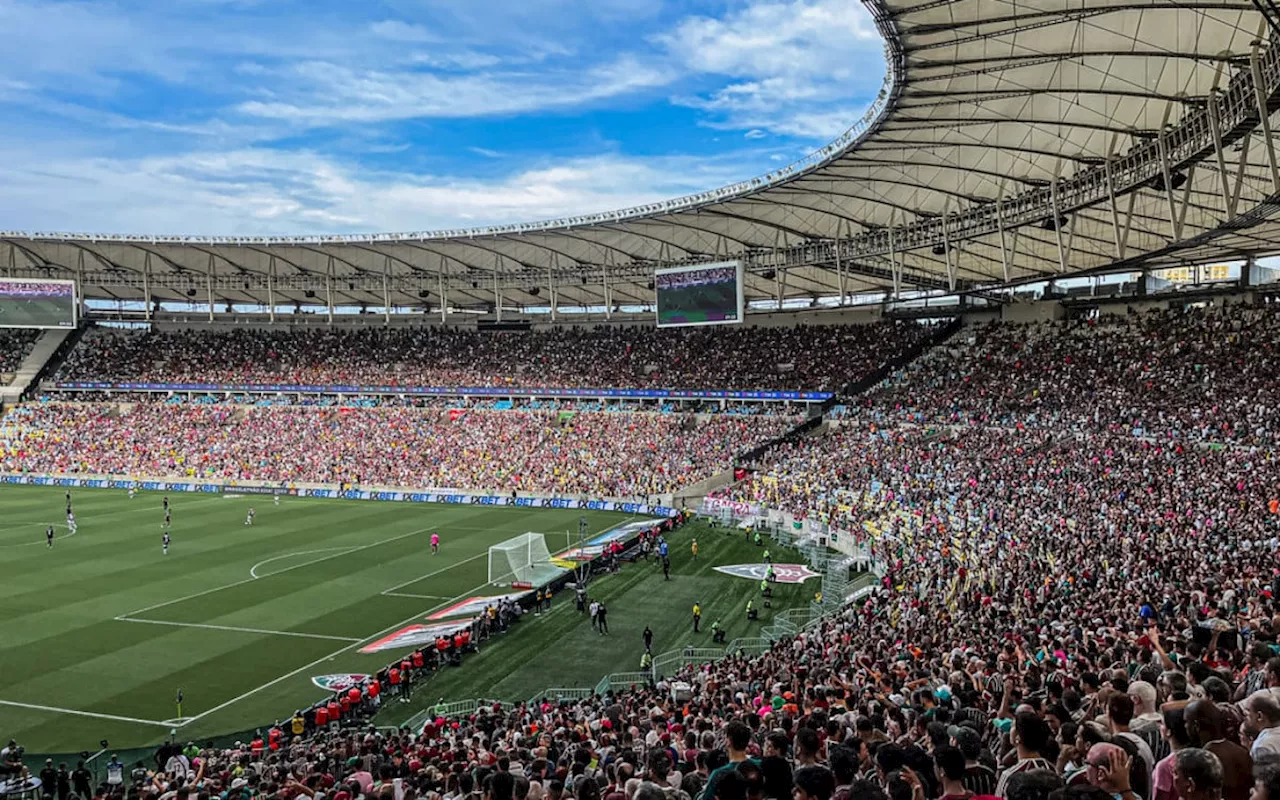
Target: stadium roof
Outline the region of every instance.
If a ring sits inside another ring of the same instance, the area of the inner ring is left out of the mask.
[[[649,283],[654,266],[735,258],[747,261],[749,300],[828,296],[873,290],[928,288],[961,291],[1129,266],[1140,268],[1280,252],[1280,224],[1272,220],[1280,182],[1268,116],[1280,106],[1280,55],[1267,47],[1267,19],[1250,0],[925,0],[866,0],[886,41],[888,70],[883,91],[864,117],[840,139],[801,162],[761,178],[662,204],[553,221],[467,230],[357,236],[239,238],[0,233],[0,266],[18,275],[79,277],[87,296],[287,303],[314,297],[340,304],[436,304],[443,290],[452,306],[527,305],[590,305],[652,302]]]

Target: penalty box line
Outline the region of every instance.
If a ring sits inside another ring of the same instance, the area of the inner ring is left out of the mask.
[[[0,700],[0,706],[4,706],[92,718],[169,728],[174,727],[165,721],[160,721],[72,709],[13,701]]]
[[[423,611],[419,611],[369,636],[347,645],[329,654],[316,659],[246,692],[192,717],[187,718],[174,727],[183,727],[240,702],[258,693],[348,652],[359,646],[376,640],[417,620],[424,615],[428,615],[457,601],[465,600],[490,586],[487,581]],[[613,528],[617,524],[611,524],[590,535],[593,537]],[[466,561],[471,561],[488,554],[487,548],[484,553],[477,554]],[[436,572],[443,571],[467,562],[459,562]]]

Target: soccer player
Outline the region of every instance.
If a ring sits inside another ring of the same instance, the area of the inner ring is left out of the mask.
[[[245,526],[252,526],[254,521],[255,511],[253,507],[250,507],[248,510],[246,519]]]
[[[696,539],[693,539],[691,543],[691,550],[692,558],[696,559],[698,552],[698,544]]]
[[[430,542],[432,554],[436,555],[438,552],[440,538],[438,533],[433,532],[430,538]]]
[[[54,532],[54,525],[49,525],[46,530],[46,534],[47,548],[53,548]]]
[[[66,501],[66,505],[67,513],[70,514],[72,510],[72,503],[71,494],[68,489],[65,494]]]
[[[128,496],[130,500],[134,499],[136,492],[135,487],[130,486],[128,490]]]
[[[166,494],[163,498],[163,507],[166,512],[170,511],[169,510],[169,500]]]
[[[171,526],[171,512],[170,508],[166,505],[164,512],[164,521],[163,525],[166,529]]]
[[[163,555],[167,555],[169,549],[170,541],[170,534],[166,530],[162,535],[162,551]]]
[[[276,507],[280,505],[280,494],[273,494],[273,503]]]
[[[74,515],[70,509],[67,510],[67,525],[71,533],[74,534],[77,529],[77,524]]]

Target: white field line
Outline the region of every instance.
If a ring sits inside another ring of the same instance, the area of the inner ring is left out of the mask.
[[[346,637],[299,632],[271,630],[254,628],[197,623],[192,623],[120,617],[115,617],[116,621],[189,628],[193,628],[247,633],[350,642],[359,641],[352,637]]]
[[[307,555],[319,553],[333,553],[340,550],[346,552],[350,552],[358,546],[346,546],[294,552],[272,557],[259,562],[250,568],[250,577],[256,579],[262,577],[268,577],[271,575],[278,574],[278,572],[269,573],[266,575],[258,575],[257,570],[266,564],[292,557],[302,555]],[[315,562],[306,562],[309,564]]]
[[[408,593],[385,591],[380,594],[390,597],[396,597],[416,599],[423,599],[446,600],[451,598],[444,596]]]
[[[488,555],[488,549],[462,561],[454,563],[431,572],[414,578],[385,590],[380,594],[393,596],[396,591],[402,588],[413,584],[471,562]],[[432,596],[422,596],[427,599],[432,599]],[[442,597],[438,599],[452,599]]]
[[[83,520],[96,520],[124,513],[136,513],[141,509],[122,509],[117,511],[93,515],[77,519],[77,529]],[[0,526],[0,531],[11,530],[17,530],[22,528],[43,526],[50,523],[33,521],[32,522]],[[29,546],[34,546],[47,543],[41,539],[35,541],[11,544],[0,545],[0,549]],[[79,531],[72,531],[64,535],[55,535],[55,542],[70,538]],[[53,523],[55,528],[69,529],[69,525],[65,523]],[[194,505],[201,502],[206,502],[215,498],[204,498],[185,505]]]
[[[186,720],[179,728],[237,703],[259,692],[335,658],[363,644],[374,641],[388,633],[403,627],[423,616],[445,607],[456,601],[468,599],[481,590],[488,588],[490,582],[486,582],[423,611],[418,612],[365,638],[319,658],[231,699]],[[592,534],[591,539],[617,525],[611,524]],[[483,553],[472,557],[469,561],[487,554],[487,550]]]
[[[302,562],[271,573],[263,577],[269,577],[351,553],[421,534],[432,528],[424,528],[364,545],[358,546],[315,559]],[[120,615],[117,619],[121,617],[133,617],[156,609],[165,607],[252,582],[261,578],[251,577],[223,585],[211,588],[175,599],[158,603]]]
[[[0,700],[0,706],[6,706],[58,713],[93,718],[165,727],[173,727],[165,721],[159,721],[85,711],[12,701]]]

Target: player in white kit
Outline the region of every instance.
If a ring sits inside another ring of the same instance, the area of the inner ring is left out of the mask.
[[[252,526],[254,519],[255,511],[251,506],[248,510],[247,516],[245,522],[245,526]]]
[[[166,531],[162,536],[162,554],[167,555],[169,549],[170,541],[170,534]]]
[[[70,511],[68,511],[67,516],[67,525],[69,529],[70,533],[74,534],[77,529],[77,524],[75,520],[74,514]]]

